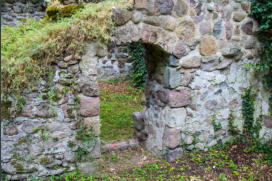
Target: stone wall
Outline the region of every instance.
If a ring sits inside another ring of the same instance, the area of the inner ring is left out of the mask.
[[[101,57],[98,61],[98,68],[97,66],[98,72],[98,79],[104,81],[112,79],[118,79],[122,78],[127,79],[130,77],[130,72],[132,64],[132,60],[130,56],[129,58],[127,47],[126,45],[120,45],[118,46],[113,43],[109,43],[107,50],[107,54],[106,52],[102,52]]]
[[[3,0],[1,3],[1,25],[16,26],[18,22],[24,21],[25,20],[29,18],[33,18],[34,20],[38,20],[42,19],[45,15],[45,6],[46,6],[43,0]]]
[[[52,175],[60,174],[66,171],[72,171],[77,168],[84,173],[88,174],[95,171],[97,163],[96,159],[100,157],[100,141],[99,136],[100,132],[99,115],[100,108],[99,99],[99,92],[96,80],[97,71],[96,66],[98,58],[95,53],[100,50],[95,42],[86,45],[86,53],[84,56],[78,55],[75,56],[67,55],[62,59],[52,65],[53,70],[49,75],[49,80],[42,80],[30,90],[24,92],[22,111],[16,115],[15,112],[19,112],[20,108],[18,102],[9,97],[9,103],[2,108],[1,134],[1,165],[4,172],[8,174],[8,180],[18,180],[25,179],[30,180],[34,177],[48,177]]]
[[[231,112],[238,131],[242,131],[243,125],[241,93],[251,85],[257,98],[255,102],[255,116],[263,115],[263,125],[260,136],[268,140],[272,137],[272,121],[268,108],[268,95],[260,80],[245,64],[258,61],[258,43],[254,33],[258,30],[256,22],[247,16],[250,4],[246,1],[239,2],[229,1],[165,0],[136,0],[132,9],[113,9],[114,14],[113,19],[116,25],[113,36],[114,42],[118,45],[140,41],[144,43],[146,51],[145,61],[148,74],[145,90],[146,106],[142,112],[134,114],[135,135],[146,147],[149,151],[170,161],[181,155],[184,148],[190,150],[195,149],[204,150],[226,140],[231,137],[228,128],[228,119]],[[111,56],[113,50],[98,46],[95,42],[86,44],[86,54],[73,56],[66,54],[59,60],[52,64],[53,71],[49,74],[48,79],[42,80],[30,90],[24,92],[24,101],[17,101],[9,98],[10,102],[3,106],[1,128],[1,165],[10,180],[35,177],[44,177],[62,173],[66,170],[70,171],[78,168],[85,173],[93,173],[97,160],[100,156],[99,99],[99,94],[97,82],[97,74],[102,72],[100,67],[104,60],[111,65],[114,58],[120,54],[127,57],[126,52],[120,51]],[[217,129],[213,126],[213,122],[222,126]]]
[[[255,21],[248,16],[250,9],[250,1],[234,1],[230,0],[218,1],[178,0],[135,0],[133,9],[115,9],[113,18],[117,26],[114,35],[117,44],[141,41],[149,47],[146,65],[153,67],[148,72],[148,78],[146,88],[146,108],[143,112],[134,114],[134,119],[136,134],[149,150],[157,155],[164,156],[169,160],[173,160],[176,155],[180,155],[184,146],[189,150],[195,149],[204,150],[230,138],[231,136],[228,130],[228,118],[232,115],[237,129],[242,132],[243,124],[241,96],[246,88],[252,85],[253,91],[257,97],[255,104],[256,111],[254,116],[264,115],[263,124],[260,136],[268,140],[272,138],[272,131],[271,126],[272,120],[268,110],[268,95],[260,80],[250,68],[245,65],[259,61],[258,51],[259,43],[254,35],[258,30],[258,26]],[[216,129],[215,124],[222,126]],[[149,48],[152,43],[153,48]]]

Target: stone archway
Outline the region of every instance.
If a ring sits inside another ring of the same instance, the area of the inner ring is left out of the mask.
[[[204,150],[231,137],[228,131],[228,118],[231,113],[237,129],[242,130],[243,124],[241,95],[246,87],[252,86],[257,93],[257,98],[255,103],[256,115],[269,115],[269,97],[262,84],[244,65],[258,60],[257,52],[258,48],[257,39],[253,36],[257,24],[247,16],[249,3],[245,2],[238,3],[233,1],[211,2],[180,0],[135,0],[133,7],[129,9],[113,9],[113,19],[116,25],[113,35],[113,40],[118,44],[133,42],[144,42],[147,51],[146,62],[148,69],[148,78],[145,92],[147,101],[145,110],[139,113],[134,113],[135,133],[149,151],[170,161],[181,155],[183,149],[191,150],[195,148],[200,150]],[[76,167],[89,174],[101,155],[100,146],[99,94],[97,82],[97,65],[99,58],[107,56],[107,49],[99,47],[97,42],[87,43],[85,55],[67,55],[53,65],[54,69],[52,87],[57,99],[53,104],[46,97],[47,82],[43,80],[38,82],[36,87],[31,91],[25,91],[24,96],[26,102],[20,114],[10,118],[12,122],[2,120],[1,142],[6,143],[1,146],[2,153],[1,166],[11,179],[18,180],[22,177],[36,176],[43,177],[63,173],[66,169],[72,170]],[[265,116],[263,127],[259,135],[267,140],[272,139],[271,118]],[[29,153],[33,153],[34,163],[28,159]],[[60,168],[56,170],[51,166],[57,164]],[[17,105],[12,103],[10,110]],[[221,126],[213,127],[214,123]],[[21,155],[19,160],[16,155]]]
[[[238,21],[236,17],[240,13],[232,13],[232,6],[223,2],[199,3],[195,1],[175,0],[162,1],[158,0],[135,0],[132,9],[113,9],[113,19],[116,26],[114,30],[114,41],[118,44],[141,41],[146,45],[147,53],[146,62],[149,72],[145,91],[147,102],[146,108],[143,112],[134,114],[136,134],[144,143],[147,149],[157,155],[164,156],[169,160],[182,152],[180,145],[185,144],[188,150],[196,149],[204,150],[230,137],[228,130],[228,119],[231,113],[236,121],[236,127],[242,132],[241,96],[243,89],[258,82],[252,82],[254,76],[252,72],[247,71],[243,64],[255,61],[256,46],[252,45],[257,41],[252,35],[256,25],[253,20],[245,16]],[[236,7],[242,14],[246,14],[244,7]],[[220,129],[215,129],[214,124],[219,124]]]

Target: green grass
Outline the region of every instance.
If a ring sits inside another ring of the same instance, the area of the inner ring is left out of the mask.
[[[119,140],[127,139],[132,137],[134,133],[132,113],[135,112],[139,112],[143,110],[143,103],[141,103],[141,99],[143,94],[142,90],[134,88],[129,84],[125,85],[119,87],[122,89],[122,92],[117,92],[109,88],[100,91],[100,95],[101,101],[100,105],[101,107],[100,115],[101,123],[101,138],[106,141]],[[117,83],[103,83],[109,85],[113,85]]]

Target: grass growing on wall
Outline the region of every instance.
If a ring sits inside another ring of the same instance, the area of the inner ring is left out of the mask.
[[[119,0],[109,0],[96,4],[89,3],[81,10],[76,13],[70,18],[64,18],[57,21],[51,22],[50,21],[44,22],[43,21],[37,22],[29,20],[23,24],[19,24],[18,27],[11,27],[5,26],[2,28],[1,45],[1,87],[1,94],[13,94],[20,95],[23,89],[30,86],[34,82],[48,73],[51,62],[58,62],[68,55],[83,54],[85,41],[96,41],[102,43],[106,42],[111,39],[110,32],[113,27],[113,23],[111,19],[112,11],[112,7],[126,6],[128,4]]]
[[[109,83],[103,82],[99,82],[100,92],[100,97],[101,101],[100,103],[101,109],[100,113],[101,125],[101,139],[107,141],[128,139],[133,137],[134,131],[132,112],[138,112],[142,111],[144,106],[142,101],[143,95],[143,90],[135,88],[130,83],[126,82],[113,82]]]

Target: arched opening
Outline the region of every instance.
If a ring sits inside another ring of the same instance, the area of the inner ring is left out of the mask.
[[[129,55],[126,48],[128,44],[120,46],[114,46],[108,47],[109,54],[105,57],[99,60],[98,70],[100,91],[101,109],[100,115],[101,125],[101,140],[107,143],[135,138],[146,145],[147,149],[156,154],[162,156],[164,151],[162,140],[165,127],[165,123],[164,118],[162,118],[168,103],[168,90],[176,88],[180,85],[180,74],[177,68],[177,59],[173,56],[163,50],[160,46],[149,43],[144,43],[140,42],[144,50],[144,56],[143,58],[147,73],[145,77],[146,81],[144,90],[133,87],[133,83],[130,81],[132,78],[131,65],[134,60]]]

